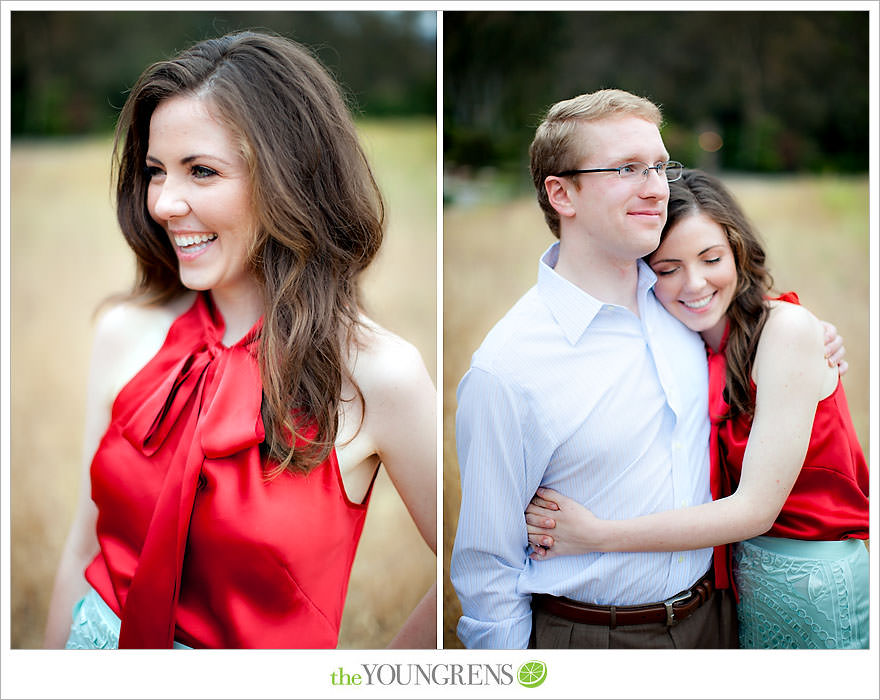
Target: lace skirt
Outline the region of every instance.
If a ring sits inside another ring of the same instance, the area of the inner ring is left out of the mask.
[[[90,588],[88,592],[73,607],[72,623],[65,649],[118,649],[121,622],[119,618],[94,589]],[[186,649],[192,648],[174,641],[173,648]]]
[[[737,609],[741,648],[833,648],[837,649],[868,648],[869,606],[869,556],[863,541],[852,539],[830,542],[807,541],[761,536],[734,545],[734,576],[741,596]]]

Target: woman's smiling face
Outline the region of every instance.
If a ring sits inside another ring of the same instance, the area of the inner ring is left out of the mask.
[[[211,114],[210,102],[193,96],[177,96],[161,102],[153,112],[150,123],[148,151],[145,165],[150,176],[147,194],[149,214],[167,233],[178,258],[181,282],[189,289],[213,291],[222,294],[251,294],[257,290],[257,283],[246,269],[247,252],[256,230],[252,207],[249,169],[230,130]]]
[[[654,291],[657,298],[669,312],[689,328],[702,334],[705,340],[715,347],[720,343],[725,327],[727,310],[735,295],[737,283],[737,273],[734,255],[723,227],[701,212],[696,212],[683,218],[668,232],[660,246],[649,258],[649,263],[658,278]]]

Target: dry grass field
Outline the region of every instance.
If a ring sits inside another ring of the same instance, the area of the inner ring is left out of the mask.
[[[128,288],[134,264],[117,227],[109,189],[110,142],[105,139],[56,142],[15,142],[11,154],[11,565],[11,648],[41,647],[48,602],[60,551],[73,515],[80,473],[84,395],[95,307],[104,296]],[[368,313],[380,323],[417,346],[436,384],[436,139],[433,121],[373,122],[362,126],[363,139],[386,200],[389,224],[385,248],[364,281]],[[419,535],[389,479],[382,473],[377,481],[350,584],[339,644],[342,648],[384,648],[436,577],[436,559]]]
[[[844,338],[850,369],[844,380],[855,425],[866,454],[868,450],[869,420],[869,285],[868,177],[845,178],[827,177],[729,177],[725,179],[762,235],[778,290],[797,290],[803,304],[818,316],[835,324]],[[533,196],[512,201],[447,207],[444,212],[443,409],[444,572],[444,647],[461,648],[454,631],[462,609],[448,580],[449,561],[458,517],[460,498],[459,474],[455,451],[454,428],[456,386],[468,367],[471,355],[491,327],[536,280],[538,257],[553,241]]]

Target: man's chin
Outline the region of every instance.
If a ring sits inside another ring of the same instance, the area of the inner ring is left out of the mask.
[[[643,241],[643,245],[640,246],[641,253],[640,251],[637,257],[644,258],[651,254],[659,247],[660,241],[660,233],[658,232],[655,237]]]

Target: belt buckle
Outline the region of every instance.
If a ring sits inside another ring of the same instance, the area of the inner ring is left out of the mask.
[[[674,618],[673,603],[682,602],[689,599],[694,593],[690,590],[688,590],[663,601],[666,612],[666,626],[670,627],[680,622]]]

